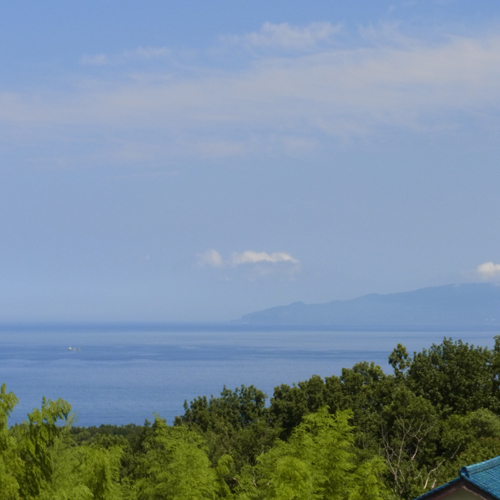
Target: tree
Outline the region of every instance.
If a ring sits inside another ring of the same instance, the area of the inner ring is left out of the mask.
[[[135,488],[138,500],[204,500],[214,498],[218,489],[219,484],[217,475],[211,464],[206,452],[205,444],[200,435],[184,426],[168,427],[164,421],[157,418],[153,426],[154,433],[148,441],[144,443],[145,451],[140,467],[139,476]]]
[[[47,400],[43,397],[41,409],[34,409],[32,413],[28,415],[28,423],[24,423],[15,430],[19,441],[19,455],[23,462],[22,476],[19,480],[21,496],[24,500],[36,499],[42,492],[51,490],[51,482],[54,469],[54,447],[62,429],[56,424],[61,421],[66,421],[71,410],[71,406],[61,399],[54,401]]]
[[[293,432],[288,441],[280,441],[270,450],[261,456],[257,469],[260,476],[258,483],[263,498],[271,500],[298,500],[321,499],[342,500],[350,498],[363,498],[367,500],[381,500],[387,492],[381,476],[384,471],[383,461],[376,456],[359,464],[353,445],[354,441],[353,429],[348,422],[352,415],[350,411],[338,412],[334,415],[330,414],[327,407],[322,407],[315,413],[307,415],[302,422]]]
[[[175,426],[184,425],[200,433],[208,444],[208,455],[214,468],[223,455],[230,455],[233,459],[228,477],[232,475],[246,465],[254,465],[257,456],[268,449],[272,444],[279,430],[269,423],[269,410],[265,407],[266,395],[254,386],[242,386],[232,391],[224,387],[220,397],[201,397],[197,398],[189,404],[184,404],[185,412],[183,416],[175,418]]]
[[[6,393],[6,384],[2,384],[0,391],[0,490],[5,500],[17,500],[19,497],[19,485],[16,476],[19,476],[23,464],[17,454],[16,445],[16,441],[8,430],[8,418],[13,409],[17,405],[18,400],[12,392]]]
[[[55,500],[118,500],[122,498],[121,489],[119,482],[120,459],[123,451],[119,446],[106,449],[95,446],[88,446],[84,445],[76,447],[66,434],[65,439],[59,439],[54,451],[54,469],[51,480],[50,486],[44,493],[40,495],[40,499]]]
[[[390,473],[393,490],[398,497],[407,498],[414,498],[427,489],[434,487],[438,472],[443,463],[437,455],[437,442],[439,434],[439,414],[430,402],[421,396],[417,396],[405,386],[398,386],[392,394],[392,400],[389,404],[385,405],[381,414],[381,422],[380,433],[384,455]]]
[[[497,413],[500,409],[500,392],[498,384],[498,373],[497,368],[500,361],[500,346],[498,336],[494,351],[481,347],[475,347],[460,340],[453,342],[451,338],[445,338],[440,345],[433,344],[430,348],[414,354],[413,359],[407,362],[409,367],[406,376],[406,381],[415,393],[421,395],[448,414],[457,413],[462,415],[480,408],[488,408]]]
[[[487,460],[500,454],[500,417],[489,410],[484,408],[462,415],[454,414],[442,421],[439,445],[442,465],[436,484],[444,483],[456,476],[457,470],[465,464],[471,464]]]
[[[326,390],[325,383],[319,375],[314,375],[308,380],[300,382],[296,385],[291,386],[283,384],[275,388],[270,407],[270,419],[275,427],[281,428],[280,439],[287,439],[295,428],[300,424],[304,416],[310,413],[318,411],[321,407],[327,404],[326,399]]]

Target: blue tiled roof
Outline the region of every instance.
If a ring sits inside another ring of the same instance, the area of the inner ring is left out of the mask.
[[[500,499],[500,456],[499,456],[492,459],[469,466],[465,466],[460,469],[460,476],[487,492],[495,497]]]
[[[464,480],[471,483],[492,496],[500,500],[500,456],[492,459],[469,466],[464,466],[460,469],[459,476],[445,484],[438,487],[420,496],[415,500],[424,500],[431,497],[436,493],[449,487],[456,483]]]

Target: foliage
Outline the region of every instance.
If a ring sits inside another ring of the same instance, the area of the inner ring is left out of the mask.
[[[323,404],[329,405],[332,411],[351,409],[353,413],[354,435],[358,456],[368,459],[374,455],[383,457],[387,465],[387,480],[398,497],[413,498],[437,485],[456,476],[460,464],[472,463],[500,454],[500,431],[495,424],[500,412],[500,337],[495,337],[495,346],[492,350],[445,338],[441,344],[410,355],[402,344],[398,345],[388,358],[394,374],[386,374],[375,363],[361,362],[350,368],[344,368],[340,377],[332,376],[323,380],[317,376],[293,386],[282,385],[276,388],[271,402],[270,413],[272,421],[279,423],[282,439],[287,439],[302,419]],[[452,441],[453,429],[460,424],[464,432],[454,434],[456,439]],[[471,427],[471,418],[477,423]]]
[[[201,500],[215,497],[218,485],[217,476],[209,461],[203,440],[200,435],[184,426],[168,427],[164,421],[157,419],[154,425],[154,433],[144,444],[147,450],[141,464],[141,474],[135,486],[138,500],[162,500],[166,499],[185,500]]]
[[[74,427],[69,417],[71,408],[67,402],[42,400],[41,408],[33,410],[22,424],[8,427],[8,419],[18,399],[2,385],[0,392],[0,490],[2,500],[187,500],[224,498],[238,500],[346,499],[351,500],[390,498],[409,500],[455,477],[460,466],[485,460],[500,454],[500,337],[496,337],[493,350],[445,338],[441,344],[411,354],[399,343],[388,359],[394,373],[385,373],[378,365],[364,361],[324,379],[316,375],[291,386],[284,384],[276,387],[268,405],[266,395],[254,386],[244,386],[231,390],[225,387],[219,396],[196,398],[184,407],[184,414],[176,418],[174,426],[169,426],[158,417],[153,424],[120,426]]]
[[[325,498],[335,500],[358,498],[381,500],[386,489],[380,476],[384,469],[382,460],[376,457],[359,465],[353,448],[354,438],[352,428],[347,421],[353,415],[348,411],[329,414],[327,407],[322,407],[317,412],[306,416],[293,432],[288,441],[280,441],[268,452],[260,457],[260,462],[257,468],[261,476],[258,484],[264,493],[263,498],[276,500],[295,499],[320,499]]]
[[[254,465],[257,456],[269,449],[280,430],[277,426],[270,423],[268,410],[265,406],[266,396],[263,392],[253,386],[242,386],[232,391],[224,387],[220,397],[201,397],[197,398],[189,404],[184,404],[185,414],[175,419],[175,425],[185,425],[203,435],[208,447],[208,455],[214,467],[223,455],[230,455],[233,459],[228,476],[247,465]]]
[[[382,438],[383,454],[389,469],[394,492],[400,497],[407,498],[418,496],[421,491],[426,489],[429,484],[433,485],[432,481],[436,475],[440,459],[437,455],[437,439],[439,435],[439,420],[437,412],[430,402],[421,396],[417,396],[405,386],[398,386],[392,396],[392,401],[382,409],[380,433]]]
[[[22,477],[20,484],[21,497],[28,499],[36,498],[46,491],[50,491],[52,476],[54,472],[54,458],[56,446],[62,429],[56,423],[61,420],[66,420],[71,410],[70,404],[60,399],[56,401],[49,401],[43,398],[41,409],[34,409],[32,413],[28,415],[28,422],[18,428],[17,436],[19,440],[19,455],[23,462]]]
[[[6,385],[2,384],[0,391],[0,490],[6,500],[17,500],[19,497],[19,484],[17,480],[22,465],[20,459],[16,453],[16,443],[14,438],[8,430],[7,424],[9,415],[18,401],[14,394],[6,392]]]
[[[436,407],[443,412],[464,414],[482,408],[487,408],[498,413],[500,409],[500,388],[498,378],[498,368],[500,361],[500,337],[496,337],[494,351],[481,347],[475,347],[459,340],[454,343],[451,338],[445,338],[440,345],[433,345],[419,353],[414,353],[413,360],[408,361],[409,367],[406,376],[408,385],[418,394],[426,398]]]

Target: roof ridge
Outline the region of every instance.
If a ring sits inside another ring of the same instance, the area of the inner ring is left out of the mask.
[[[491,459],[475,464],[467,466],[463,466],[460,470],[460,475],[465,477],[469,477],[474,474],[487,470],[494,467],[500,467],[500,455]]]

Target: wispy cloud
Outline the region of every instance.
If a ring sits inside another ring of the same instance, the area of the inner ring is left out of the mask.
[[[94,55],[84,55],[81,59],[81,63],[85,65],[96,66],[103,66],[109,64],[110,61],[108,56],[104,54],[96,54]]]
[[[113,64],[124,64],[133,61],[160,59],[172,55],[172,51],[168,48],[164,47],[144,47],[140,46],[133,50],[129,50],[115,55],[98,54],[92,55],[84,55],[81,59],[81,63],[85,65],[96,66],[101,66]]]
[[[304,27],[294,26],[287,23],[275,24],[267,22],[262,26],[260,31],[251,33],[241,36],[236,36],[225,39],[233,42],[242,43],[248,46],[270,49],[299,50],[299,51],[310,50],[323,43],[329,42],[333,36],[341,31],[342,27],[340,24],[334,25],[328,22],[318,23],[312,23]]]
[[[500,264],[496,264],[490,261],[491,262],[486,262],[482,264],[477,267],[477,272],[480,278],[485,281],[495,281],[500,280]]]
[[[130,51],[125,51],[122,56],[127,59],[144,59],[148,60],[151,59],[162,58],[170,56],[172,52],[169,48],[163,47],[139,47],[134,50]]]
[[[232,69],[218,67],[217,59],[193,61],[180,69],[171,61],[177,57],[165,48],[140,48],[121,54],[122,60],[156,60],[153,72],[132,73],[128,68],[103,77],[82,78],[78,85],[63,91],[0,92],[0,128],[4,129],[3,144],[8,148],[15,136],[17,152],[23,143],[34,148],[50,143],[51,137],[66,144],[86,142],[96,161],[116,157],[116,164],[122,161],[115,151],[119,144],[132,140],[141,144],[141,150],[155,152],[146,162],[156,165],[186,157],[206,159],[258,155],[309,155],[317,148],[337,140],[368,137],[389,132],[396,127],[420,133],[452,133],[466,121],[469,127],[499,125],[500,95],[500,34],[449,37],[431,42],[398,34],[396,26],[372,28],[353,44],[342,48],[325,43],[337,28],[326,22],[299,28],[284,24],[264,26],[260,32],[240,36],[257,46],[310,47],[308,51],[297,51],[278,56],[265,52],[248,56]],[[114,58],[101,54],[87,58],[88,64],[104,65]],[[145,164],[143,160],[131,158],[130,163]]]

